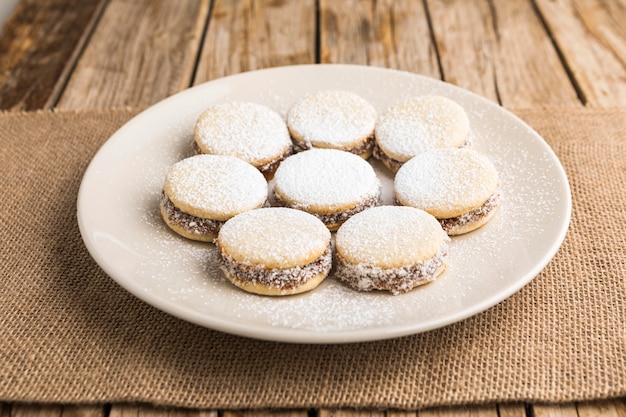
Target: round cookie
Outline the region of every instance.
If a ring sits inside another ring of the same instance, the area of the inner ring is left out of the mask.
[[[437,149],[417,155],[402,166],[398,171],[394,180],[394,192],[396,200],[400,205],[416,207],[424,210],[436,217],[449,235],[458,235],[477,229],[489,221],[495,213],[500,199],[498,173],[489,159],[476,151],[469,149]]]
[[[395,295],[407,292],[418,286],[432,281],[444,271],[449,238],[435,218],[426,212],[412,207],[390,206],[379,206],[360,213],[352,217],[339,228],[336,234],[336,254],[337,264],[335,275],[351,287],[359,291],[386,290]]]
[[[406,100],[391,107],[381,118],[375,129],[375,143],[373,154],[378,159],[393,172],[397,172],[401,165],[414,156],[425,151],[438,148],[457,148],[469,145],[470,123],[465,111],[461,106],[452,100],[439,96],[420,96]]]
[[[300,151],[312,148],[327,148],[343,150],[356,154],[365,159],[372,155],[373,137],[377,116],[375,108],[366,100],[353,92],[340,90],[326,90],[310,94],[297,101],[289,110],[287,116],[287,123],[296,151]]]
[[[268,192],[268,184],[262,174],[251,165],[236,157],[217,155],[197,155],[179,161],[170,168],[166,176],[160,203],[161,216],[169,227],[177,233],[189,239],[211,242],[216,238],[219,230],[225,221],[237,214],[264,206],[267,202]]]
[[[332,253],[330,244],[331,234],[320,220],[303,211],[278,207],[271,207],[251,211],[240,214],[227,221],[221,229],[216,241],[219,251],[220,266],[226,276],[234,285],[248,292],[265,295],[285,295],[306,292],[316,287],[327,277],[332,265]]]
[[[282,160],[292,153],[292,143],[285,123],[278,113],[265,106],[251,102],[239,102],[235,101],[211,106],[200,115],[195,125],[194,134],[194,147],[196,153],[224,155],[234,156],[240,158],[256,167],[269,178]]]
[[[331,230],[335,230],[352,215],[378,204],[381,191],[381,184],[370,164],[356,155],[348,152],[332,149],[314,149],[292,155],[284,161],[275,173],[274,181],[274,196],[279,203],[285,206],[306,211],[316,216]]]

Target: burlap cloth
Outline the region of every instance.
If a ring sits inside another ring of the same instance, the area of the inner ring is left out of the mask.
[[[79,403],[123,401],[194,407],[247,408],[278,407],[372,407],[413,409],[436,405],[516,401],[568,401],[626,396],[626,232],[626,110],[554,110],[516,111],[543,136],[554,149],[569,175],[573,196],[573,218],[566,240],[555,258],[537,278],[511,298],[471,319],[428,333],[386,341],[345,345],[292,345],[246,339],[202,328],[164,314],[127,293],[99,269],[83,245],[76,222],[76,194],[85,168],[103,141],[136,112],[126,110],[81,112],[0,114],[1,175],[0,316],[0,400]]]

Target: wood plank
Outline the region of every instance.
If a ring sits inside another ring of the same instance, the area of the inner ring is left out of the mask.
[[[316,5],[314,0],[296,1],[255,0],[215,0],[212,10],[193,85],[196,85],[220,77],[247,71],[277,66],[315,63],[315,35]]]
[[[10,412],[11,406],[9,403],[1,402],[0,403],[0,417],[8,417],[10,416]]]
[[[308,415],[307,410],[223,410],[223,417],[289,417],[307,417]]]
[[[318,417],[385,417],[385,412],[377,410],[363,410],[341,409],[320,409],[318,413]]]
[[[10,417],[62,417],[63,406],[59,405],[33,404],[13,404],[11,407]]]
[[[577,404],[578,417],[626,417],[626,398],[604,400],[594,401],[588,401]]]
[[[422,2],[410,0],[354,0],[346,1],[320,0],[320,57],[322,63],[342,63],[379,66],[410,71],[437,78],[441,78],[435,47],[430,32],[427,14]]]
[[[498,404],[498,417],[526,417],[526,408],[525,404],[521,403],[513,403],[509,404]]]
[[[434,35],[445,80],[470,90],[508,107],[528,107],[581,104],[548,34],[530,1],[493,2],[488,0],[427,0]]]
[[[32,110],[48,108],[57,100],[59,92],[68,79],[69,71],[73,66],[85,41],[90,33],[107,0],[86,0],[72,3],[65,0],[22,0],[17,6],[14,12],[5,25],[0,42],[0,110]]]
[[[389,410],[385,412],[385,417],[417,417],[417,412],[404,411],[394,410]]]
[[[578,416],[575,404],[532,404],[532,415],[535,417],[578,417]]]
[[[473,406],[449,407],[439,407],[418,411],[418,417],[498,417],[498,410],[496,405],[471,405]]]
[[[118,107],[130,106],[141,107],[150,105],[189,86],[191,82],[202,33],[209,9],[209,0],[181,0],[173,2],[168,0],[111,0],[104,13],[57,106],[66,109]]]
[[[85,405],[69,404],[67,405],[63,405],[62,412],[62,417],[104,417],[106,414],[105,407],[101,405]]]
[[[585,102],[590,106],[598,107],[624,106],[626,101],[626,2],[622,0],[609,1],[597,0],[537,0],[537,5],[564,58]]]
[[[109,417],[218,417],[218,412],[214,410],[191,409],[177,408],[169,408],[155,407],[147,405],[121,404],[112,405],[109,413]]]

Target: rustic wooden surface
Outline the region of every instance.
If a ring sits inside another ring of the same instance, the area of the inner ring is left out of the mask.
[[[626,0],[340,0],[131,0],[22,0],[6,25],[0,38],[0,110],[75,109],[118,107],[145,107],[192,85],[239,72],[283,65],[318,63],[349,63],[395,68],[442,79],[482,95],[509,108],[560,106],[616,107],[626,105]],[[72,405],[9,404],[0,402],[0,417],[277,417],[597,417],[626,417],[626,398],[572,404],[498,404],[425,410],[417,412],[390,411],[318,410],[269,411],[164,409],[128,404]]]

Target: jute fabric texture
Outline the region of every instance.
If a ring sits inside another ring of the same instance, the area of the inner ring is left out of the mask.
[[[562,162],[570,179],[573,196],[573,218],[564,245],[543,272],[520,292],[483,313],[456,324],[427,333],[385,341],[343,345],[293,345],[253,340],[213,331],[180,320],[159,311],[130,295],[102,272],[86,251],[77,228],[76,197],[83,172],[101,144],[136,111],[124,110],[0,114],[1,223],[0,266],[0,400],[66,403],[137,402],[188,407],[231,408],[369,407],[413,409],[439,405],[517,401],[569,401],[626,396],[626,235],[623,224],[626,219],[626,110],[544,109],[516,111],[548,141]]]

